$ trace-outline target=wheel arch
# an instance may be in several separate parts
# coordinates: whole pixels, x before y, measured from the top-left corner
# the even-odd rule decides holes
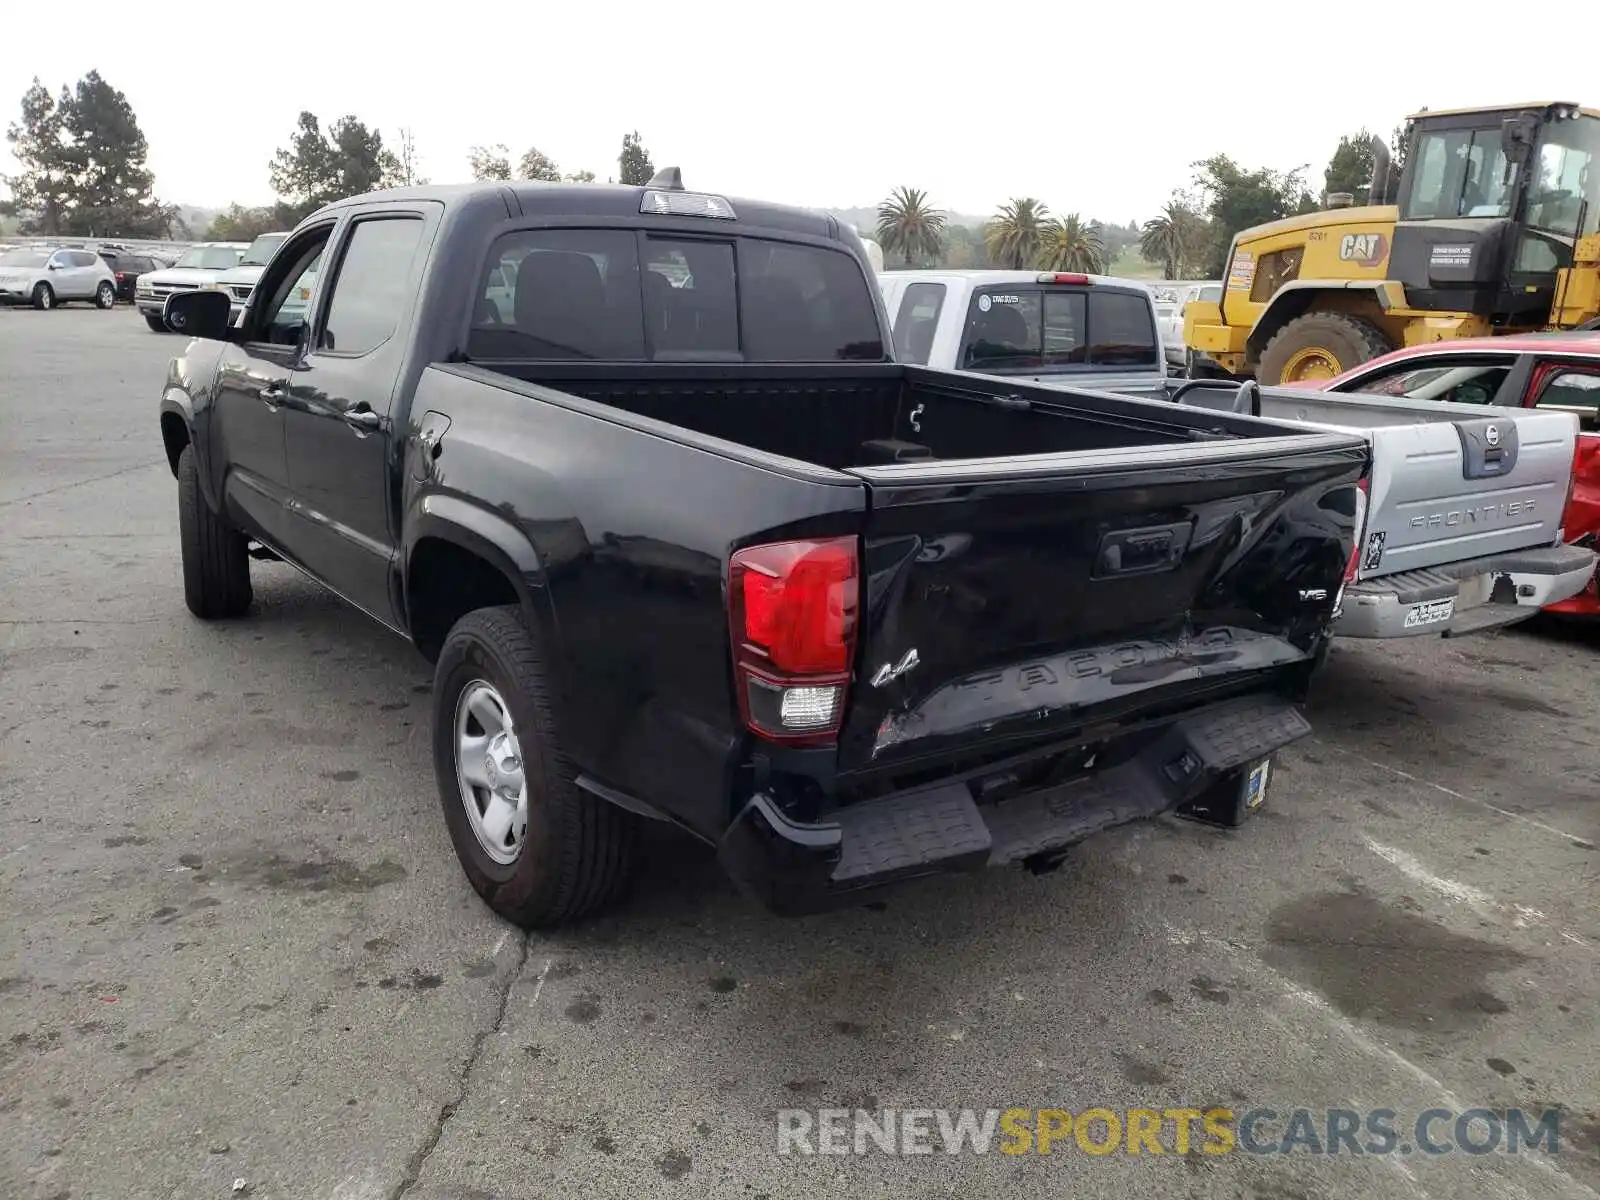
[[[1285,325],[1315,308],[1323,308],[1356,316],[1364,316],[1381,327],[1394,343],[1400,342],[1386,315],[1390,309],[1404,306],[1404,296],[1400,285],[1392,281],[1295,280],[1285,284],[1275,293],[1257,320],[1247,339],[1247,361],[1253,366],[1257,365],[1268,343]]]
[[[399,583],[408,632],[423,657],[435,662],[449,629],[468,611],[505,604],[517,604],[536,633],[553,634],[554,616],[548,592],[542,585],[543,568],[539,553],[527,536],[505,517],[459,497],[434,494],[421,498],[407,518]],[[439,586],[447,578],[450,587]]]
[[[191,424],[191,413],[186,403],[175,400],[170,395],[162,400],[160,411],[160,429],[164,450],[172,475],[176,478],[178,474],[178,462],[183,450],[194,443]]]

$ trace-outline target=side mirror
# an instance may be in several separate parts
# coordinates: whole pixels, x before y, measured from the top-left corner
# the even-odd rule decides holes
[[[228,294],[219,291],[198,289],[171,294],[166,300],[163,309],[163,321],[171,331],[193,337],[215,340],[228,340],[230,332],[231,303]]]
[[[61,264],[53,260],[52,260],[47,263],[47,270],[54,271],[61,269]]]

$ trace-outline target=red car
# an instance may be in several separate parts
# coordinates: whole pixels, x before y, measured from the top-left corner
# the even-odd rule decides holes
[[[1566,540],[1593,547],[1600,540],[1600,330],[1443,341],[1394,351],[1328,380],[1285,384],[1336,392],[1356,392],[1508,407],[1545,407],[1572,412],[1580,418],[1572,488],[1563,518]],[[1545,610],[1569,615],[1600,616],[1600,575],[1584,591]]]

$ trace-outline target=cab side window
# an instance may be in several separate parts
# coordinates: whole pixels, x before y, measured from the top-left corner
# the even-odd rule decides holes
[[[354,225],[333,283],[332,295],[318,343],[318,350],[355,355],[366,354],[386,342],[395,330],[410,293],[411,268],[424,225],[420,217],[381,217],[362,219]]]
[[[275,260],[269,274],[263,277],[251,301],[258,306],[250,317],[252,331],[249,336],[252,342],[291,347],[300,343],[307,325],[320,261],[333,227],[331,223],[303,234],[301,238],[286,244]]]
[[[1572,370],[1559,372],[1542,388],[1536,400],[1536,407],[1571,412],[1579,417],[1581,429],[1587,432],[1600,432],[1600,372]]]

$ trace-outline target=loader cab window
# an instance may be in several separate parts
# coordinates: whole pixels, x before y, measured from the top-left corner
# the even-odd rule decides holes
[[[1498,122],[1491,128],[1469,129],[1444,129],[1422,133],[1417,142],[1410,188],[1403,209],[1403,220],[1510,217],[1516,188],[1516,167],[1507,179],[1507,160],[1501,145],[1501,132]]]
[[[1575,239],[1600,231],[1600,143],[1600,118],[1584,116],[1545,125],[1530,165],[1525,224],[1516,253],[1514,270],[1521,273],[1546,274],[1571,266]]]
[[[1527,223],[1531,228],[1567,238],[1590,235],[1600,228],[1600,175],[1594,160],[1600,156],[1600,119],[1586,116],[1545,126],[1529,180]]]

